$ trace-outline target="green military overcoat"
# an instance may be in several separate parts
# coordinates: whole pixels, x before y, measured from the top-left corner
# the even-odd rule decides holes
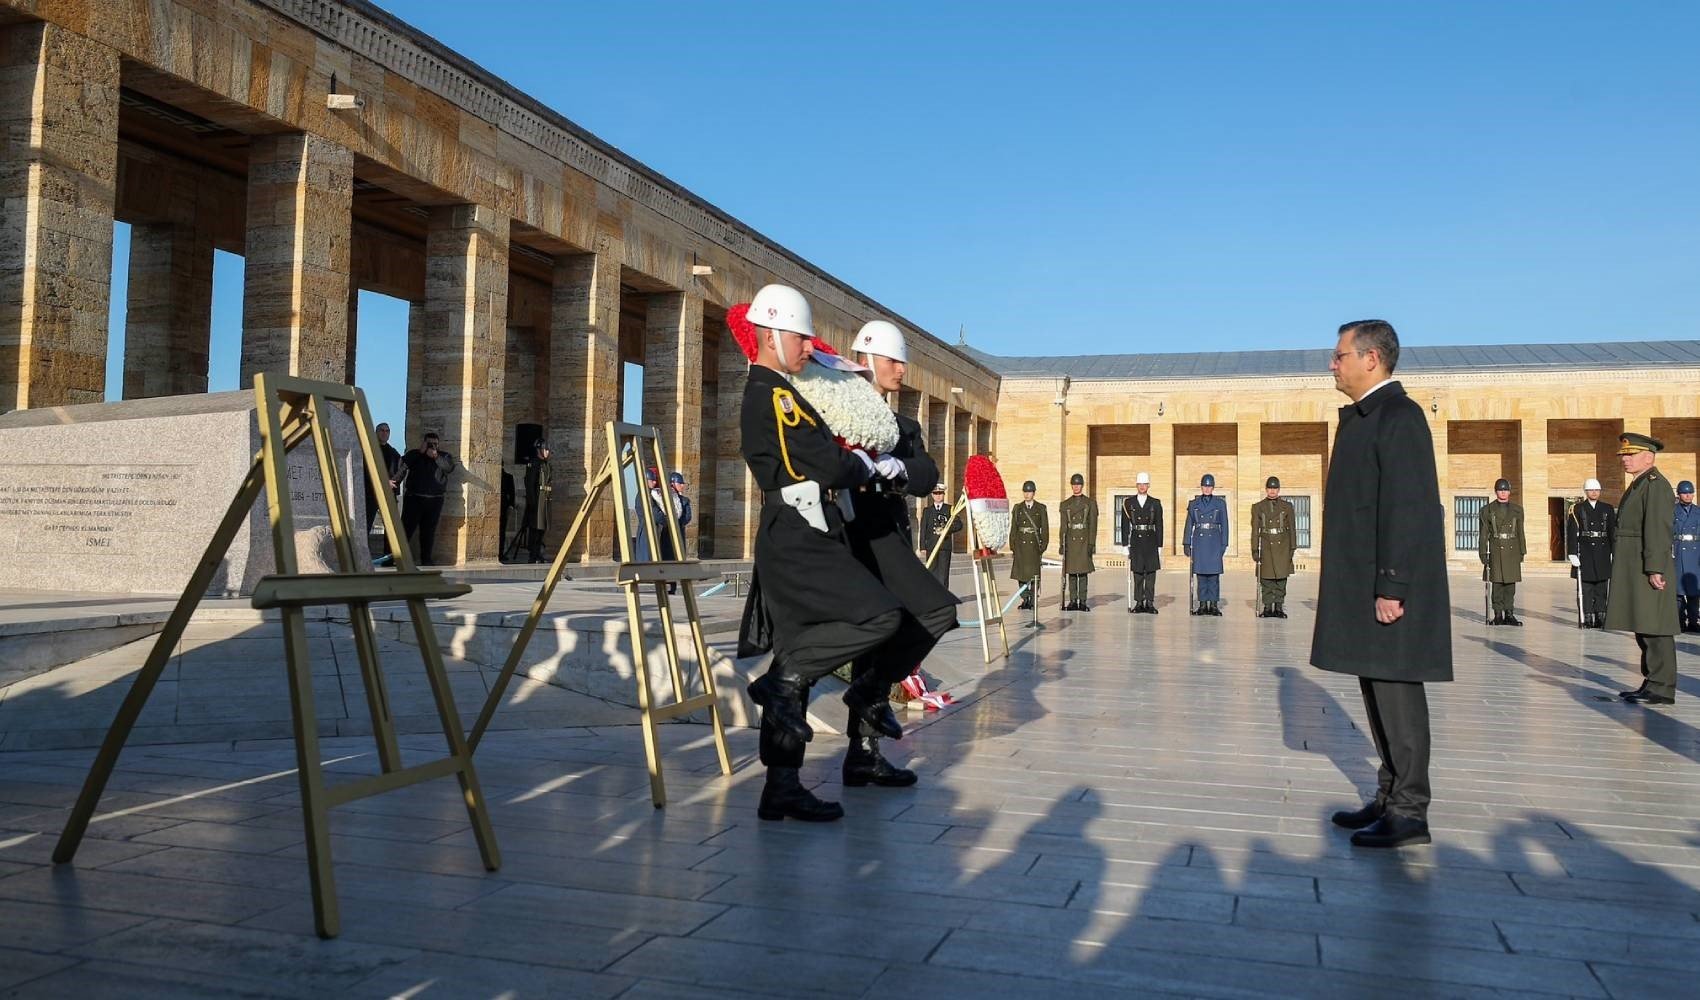
[[[1296,511],[1288,500],[1265,498],[1252,507],[1251,534],[1252,555],[1257,565],[1257,578],[1262,579],[1286,579],[1294,573],[1293,556],[1297,546],[1296,525]]]
[[[1676,635],[1679,631],[1671,531],[1676,500],[1671,484],[1654,466],[1636,478],[1622,496],[1619,506],[1605,628],[1647,635]],[[1649,574],[1663,574],[1666,588],[1658,591],[1649,584]]]
[[[1036,501],[1030,507],[1023,501],[1018,501],[1011,507],[1010,542],[1012,557],[1011,579],[1022,583],[1041,576],[1043,556],[1049,542],[1048,512],[1045,505]]]
[[[1098,526],[1098,511],[1095,501],[1084,494],[1067,497],[1059,506],[1059,543],[1064,574],[1085,574],[1096,571],[1093,562]]]
[[[1513,584],[1521,581],[1521,565],[1526,552],[1523,508],[1518,504],[1494,500],[1485,505],[1480,511],[1479,555],[1487,569],[1489,581],[1496,584]]]

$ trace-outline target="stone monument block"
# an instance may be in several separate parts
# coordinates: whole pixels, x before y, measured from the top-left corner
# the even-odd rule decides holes
[[[0,589],[178,595],[186,585],[261,445],[253,393],[235,391],[15,411],[0,416]],[[299,444],[287,461],[300,572],[330,572],[337,568],[324,490],[313,443]],[[266,491],[262,491],[213,578],[207,597],[248,596],[260,577],[275,571]],[[333,406],[328,417],[346,506],[357,530],[356,558],[370,566],[364,535],[364,491],[352,417]]]

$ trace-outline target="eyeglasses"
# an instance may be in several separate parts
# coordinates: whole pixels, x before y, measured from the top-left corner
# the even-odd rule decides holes
[[[1332,355],[1332,363],[1339,363],[1343,358],[1349,355],[1355,354],[1361,356],[1374,348],[1369,349],[1359,349],[1334,352]]]

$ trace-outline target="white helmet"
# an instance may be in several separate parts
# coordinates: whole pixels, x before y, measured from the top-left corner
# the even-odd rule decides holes
[[[1151,481],[1149,473],[1145,472],[1139,472],[1136,477],[1136,485],[1149,485]]]
[[[1602,489],[1600,482],[1596,479],[1592,478],[1588,478],[1584,484],[1584,491],[1597,491]]]
[[[853,350],[860,353],[882,356],[901,363],[907,363],[906,341],[902,332],[895,324],[884,320],[874,320],[863,325],[854,340]]]
[[[813,337],[812,310],[806,298],[796,289],[784,285],[770,284],[762,287],[751,301],[747,315],[750,322],[757,326]]]

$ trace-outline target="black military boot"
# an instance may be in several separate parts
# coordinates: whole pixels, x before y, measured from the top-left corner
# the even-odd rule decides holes
[[[1285,613],[1283,604],[1277,603],[1274,607],[1274,613],[1275,617],[1282,619],[1288,618],[1288,615]]]
[[[850,709],[852,714],[875,733],[894,739],[902,739],[903,731],[889,703],[889,685],[881,682],[870,672],[848,686],[843,696],[843,701]]]
[[[1495,612],[1493,619],[1488,623],[1493,626],[1499,626],[1505,624],[1503,612]]]
[[[824,822],[838,820],[845,814],[838,803],[821,800],[800,783],[797,768],[783,767],[770,767],[758,807],[758,816],[764,820],[782,820],[788,818],[811,822]]]
[[[764,719],[794,738],[804,742],[812,741],[813,732],[808,724],[806,716],[807,684],[801,677],[771,669],[746,687],[751,700],[762,708]]]
[[[859,718],[852,715],[847,731],[850,742],[841,771],[842,783],[849,787],[862,787],[871,784],[883,787],[905,787],[917,784],[917,775],[913,771],[897,767],[885,759],[879,749],[879,737],[867,733]]]
[[[1503,624],[1510,626],[1523,627],[1524,623],[1520,619],[1516,618],[1513,612],[1509,610],[1505,613]]]
[[[1146,607],[1146,613],[1154,615],[1159,613],[1157,608],[1153,602],[1147,602]]]
[[[1223,613],[1220,608],[1220,601],[1212,601],[1210,604],[1210,613],[1212,616],[1221,617]]]

